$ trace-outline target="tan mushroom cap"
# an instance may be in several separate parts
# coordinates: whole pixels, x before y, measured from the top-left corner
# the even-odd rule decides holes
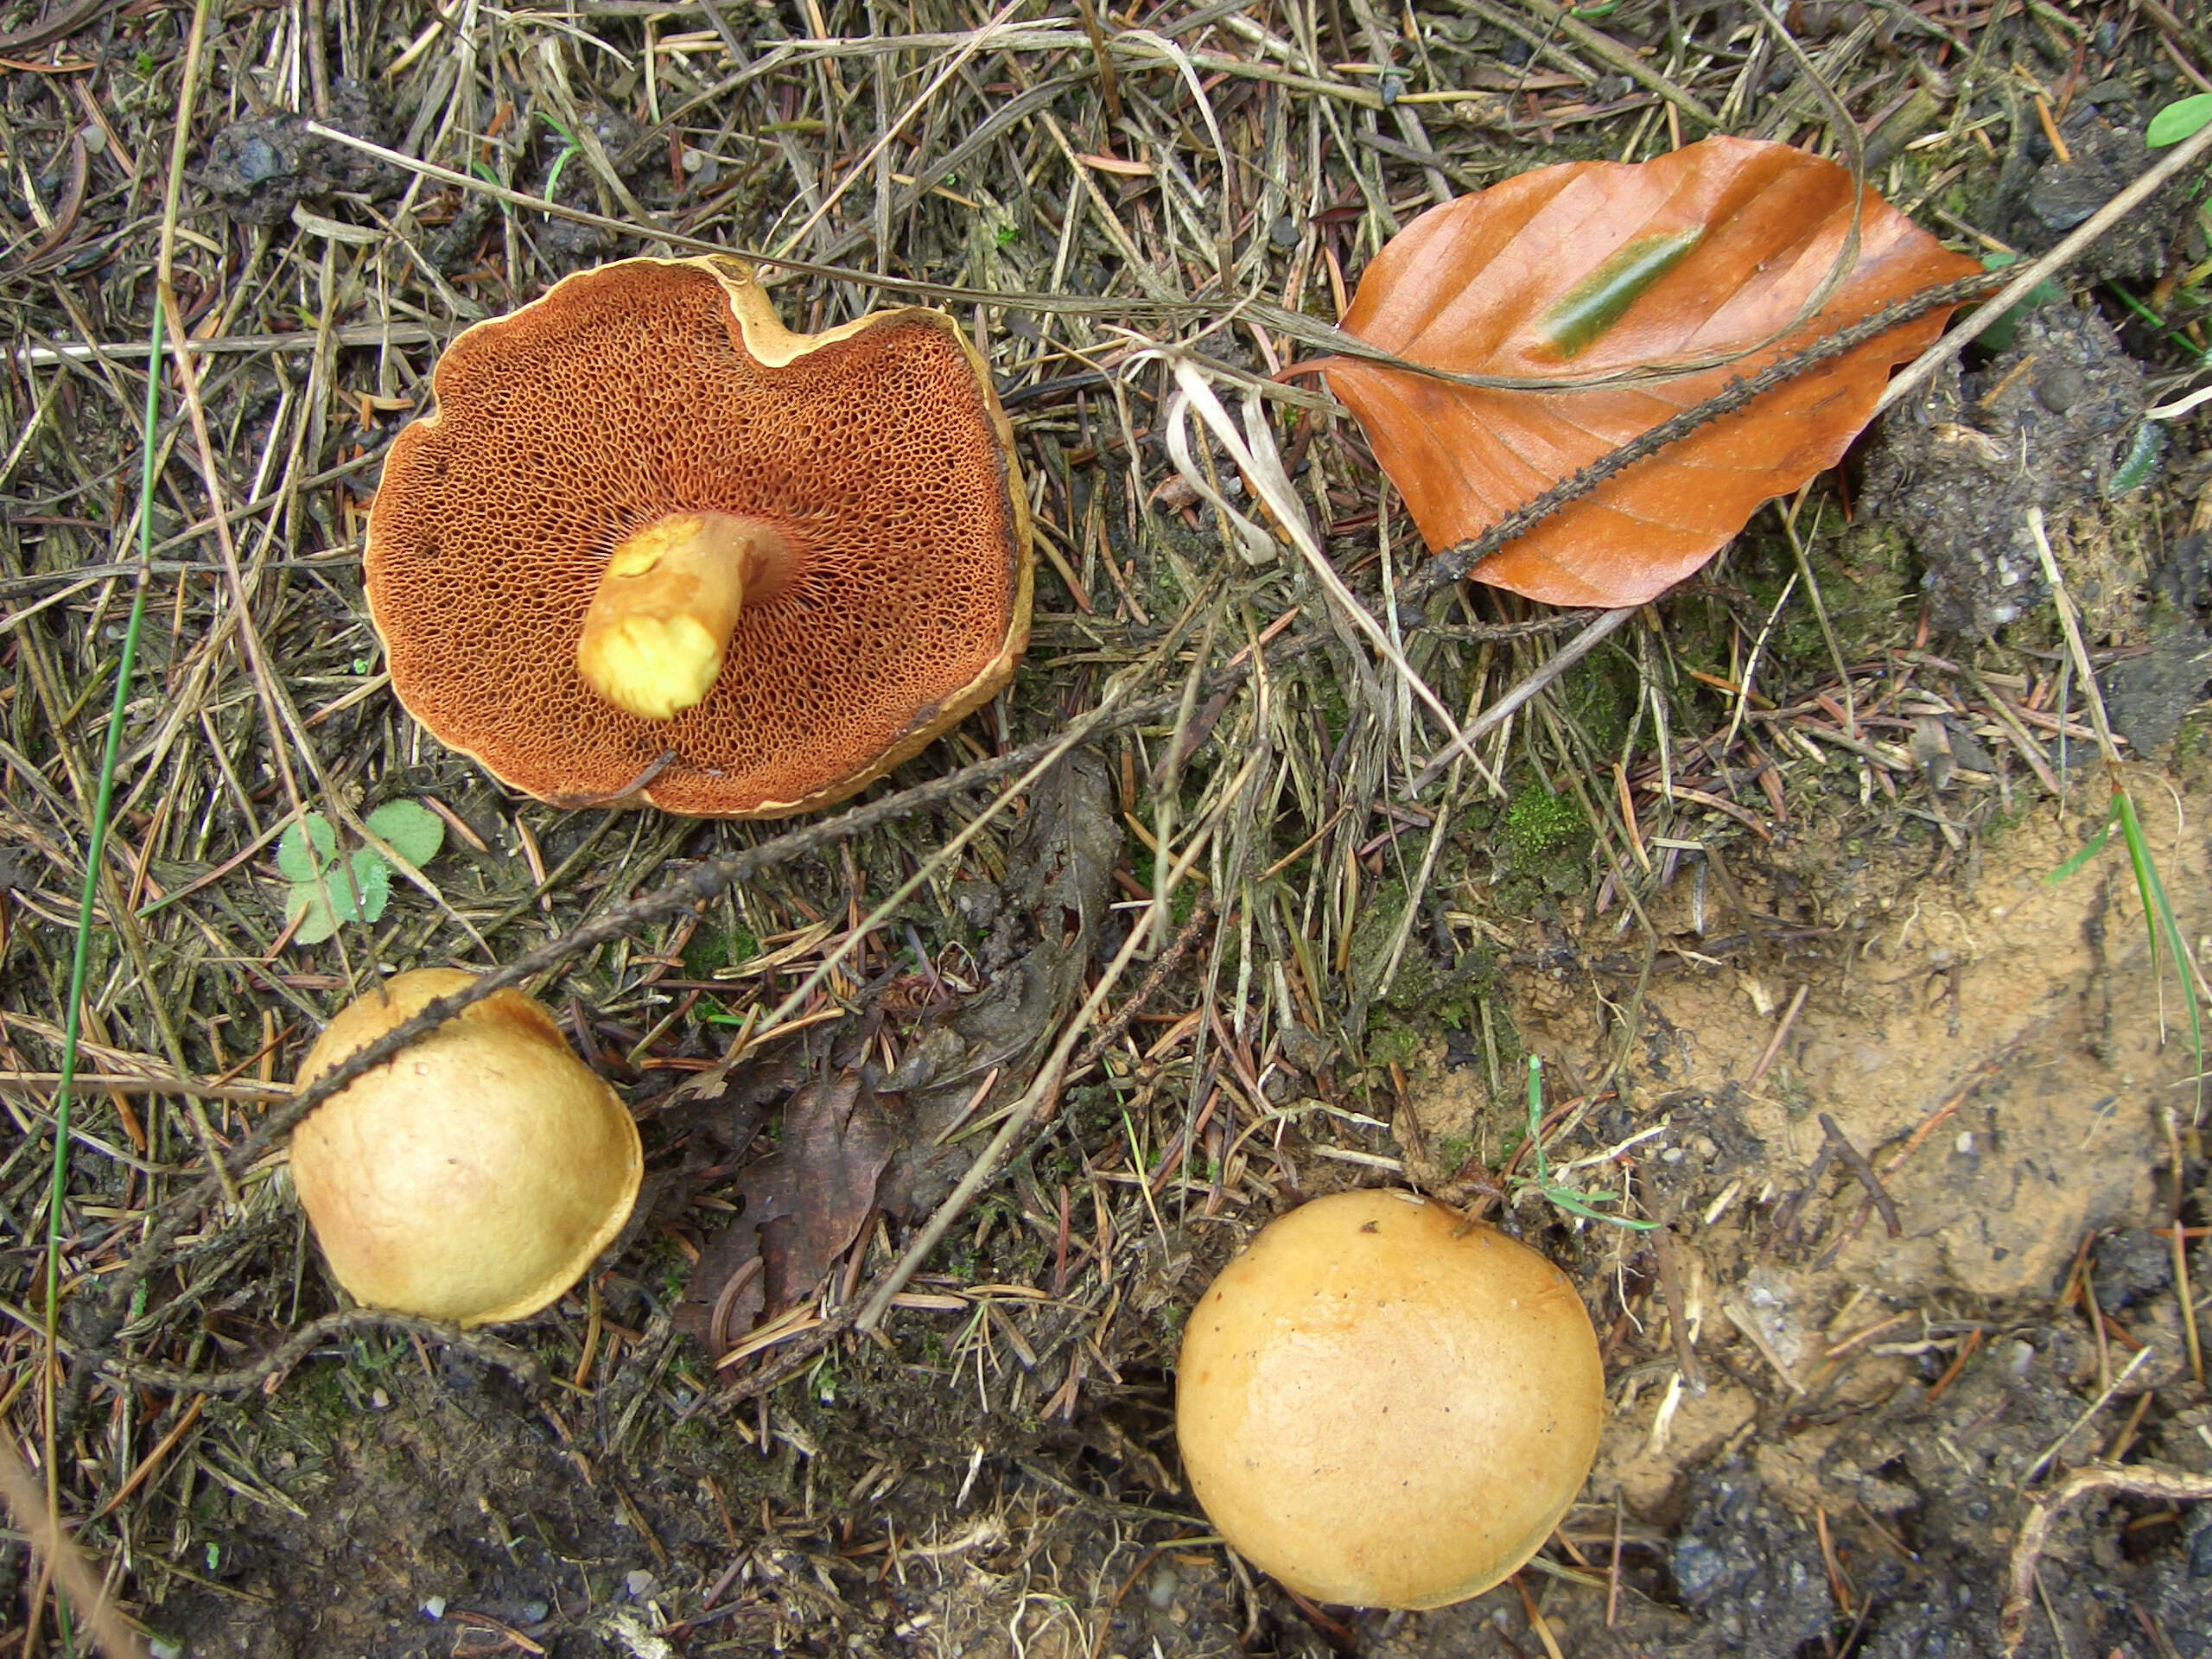
[[[769,817],[821,806],[860,790],[989,698],[1009,677],[1027,641],[1032,584],[1030,518],[1007,425],[981,359],[951,318],[922,308],[879,313],[812,337],[789,333],[743,264],[706,259],[626,261],[574,275],[518,312],[474,326],[447,349],[432,376],[437,409],[394,440],[370,518],[365,575],[370,604],[401,702],[434,734],[514,788],[561,805],[602,803],[631,791],[665,810],[702,817]],[[614,550],[673,515],[724,515],[770,526],[791,563],[758,603],[749,595],[705,699],[664,720],[622,711],[586,685],[575,661],[586,617]]]
[[[615,1093],[574,1053],[546,1009],[520,991],[500,989],[319,1105],[292,1134],[291,1164],[295,1185],[334,1274],[363,1304],[474,1325],[526,1318],[566,1291],[624,1229],[640,1185],[643,1160],[637,1128]],[[400,975],[340,1012],[309,1050],[297,1079],[302,1087],[429,1003],[467,987],[476,976],[457,969],[423,969]]]
[[[1222,1273],[1188,1316],[1178,1369],[1177,1430],[1186,1473],[1205,1512],[1236,1550],[1290,1588],[1318,1602],[1386,1608],[1430,1609],[1477,1595],[1518,1569],[1544,1541],[1581,1488],[1595,1454],[1604,1411],[1604,1373],[1592,1324],[1571,1282],[1554,1265],[1496,1230],[1403,1192],[1363,1190],[1319,1198],[1274,1221]]]

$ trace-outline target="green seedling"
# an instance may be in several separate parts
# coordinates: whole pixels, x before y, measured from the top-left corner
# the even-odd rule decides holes
[[[2165,105],[2155,113],[2145,129],[2145,140],[2147,146],[2153,148],[2169,147],[2186,140],[2212,121],[2212,93],[2198,93]]]
[[[2030,507],[2026,518],[2076,671],[2082,683],[2110,791],[2105,819],[2083,846],[2046,879],[2054,883],[2074,874],[2105,848],[2115,826],[2120,830],[2144,912],[2153,975],[2159,987],[2161,1035],[2164,1028],[2164,982],[2158,974],[2162,948],[2173,967],[2188,1016],[2198,1118],[2202,1118],[2207,1080],[2197,967],[2148,843],[2109,725],[2072,601],[2049,541],[2040,508]]]
[[[327,940],[345,923],[372,924],[382,917],[389,899],[393,866],[378,848],[365,845],[339,859],[335,830],[321,814],[308,811],[283,832],[276,854],[279,871],[289,882],[283,909],[287,925],[296,923],[296,941],[308,945]],[[378,807],[364,820],[366,829],[408,864],[420,870],[442,845],[444,826],[437,816],[416,801],[395,800]]]
[[[2057,302],[2064,297],[2064,289],[2053,279],[2047,277],[2036,284],[2018,302],[2010,308],[1980,331],[1978,343],[1993,352],[2010,349],[2016,338],[2019,320],[2024,314],[2038,307]],[[2020,257],[2014,253],[1985,253],[1981,261],[1985,270],[1996,271],[2016,264]]]
[[[2105,848],[2113,829],[2119,829],[2143,909],[2154,973],[2163,950],[2174,967],[2188,1018],[2201,1115],[2205,1079],[2203,1033],[2194,960],[2143,830],[2132,794],[2116,765],[2111,766],[2111,796],[2106,818],[2087,842],[2045,879],[2053,885],[2076,873]]]
[[[1535,1172],[1533,1176],[1516,1176],[1512,1179],[1515,1191],[1534,1190],[1552,1205],[1573,1216],[1637,1231],[1653,1230],[1658,1224],[1611,1211],[1599,1206],[1620,1202],[1618,1195],[1608,1193],[1584,1193],[1554,1179],[1541,1135],[1541,1060],[1533,1053],[1528,1059],[1528,1141],[1534,1155]]]
[[[549,169],[544,185],[543,198],[549,205],[555,204],[559,180],[569,162],[582,151],[579,142],[567,126],[557,119],[540,112],[546,124],[563,141],[563,146]]]

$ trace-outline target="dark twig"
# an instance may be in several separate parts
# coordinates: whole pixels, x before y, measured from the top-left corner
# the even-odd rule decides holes
[[[110,1359],[104,1361],[101,1369],[130,1382],[168,1390],[222,1394],[242,1393],[259,1388],[286,1373],[331,1338],[372,1331],[392,1331],[446,1344],[483,1363],[505,1370],[523,1389],[534,1395],[544,1391],[549,1380],[543,1365],[528,1351],[491,1336],[433,1319],[371,1309],[353,1309],[327,1315],[300,1328],[282,1344],[248,1365],[227,1371],[195,1372]]]
[[[1071,1082],[1090,1068],[1126,1032],[1133,1020],[1158,996],[1214,916],[1211,899],[1201,896],[1193,911],[1165,951],[1156,959],[1134,993],[1108,1019],[1101,1022],[1068,1070],[1067,1081]]]
[[[1701,1365],[1690,1339],[1686,1314],[1687,1301],[1682,1293],[1670,1226],[1664,1223],[1649,1233],[1662,1295],[1668,1307],[1673,1345],[1684,1382],[1694,1395],[1704,1395],[1707,1386]]]
[[[221,1194],[225,1178],[234,1179],[329,1096],[497,990],[522,984],[583,953],[681,910],[700,906],[763,870],[813,854],[880,824],[943,805],[969,790],[1019,773],[1057,750],[1170,715],[1181,700],[1179,690],[1128,702],[1105,704],[1052,735],[733,853],[702,862],[666,886],[608,909],[571,931],[486,971],[465,988],[427,1004],[420,1013],[358,1051],[264,1116],[254,1130],[236,1143],[223,1164],[170,1204],[146,1233],[127,1265],[106,1281],[106,1306],[86,1317],[68,1393],[68,1420],[82,1407],[94,1368],[104,1369],[133,1293],[167,1257],[176,1237]],[[1249,661],[1210,677],[1211,686],[1233,686],[1249,672]],[[1304,649],[1303,640],[1286,639],[1269,653],[1271,658],[1293,656]]]
[[[1775,1218],[1773,1237],[1777,1243],[1786,1244],[1795,1242],[1796,1227],[1805,1204],[1811,1198],[1836,1155],[1836,1149],[1833,1141],[1825,1138],[1803,1184],[1785,1203]]]
[[[1880,1211],[1889,1237],[1901,1237],[1903,1231],[1898,1209],[1869,1160],[1845,1135],[1830,1114],[1822,1111],[1818,1117],[1825,1135],[1835,1148],[1837,1157],[1866,1190],[1873,1205]]]
[[[122,1270],[106,1279],[105,1306],[86,1314],[62,1418],[72,1423],[86,1401],[94,1370],[110,1369],[111,1350],[135,1291],[168,1256],[175,1238],[222,1193],[225,1178],[234,1179],[329,1096],[495,991],[521,984],[602,944],[677,912],[702,906],[763,870],[810,855],[868,830],[945,804],[965,791],[1025,771],[1049,756],[1090,740],[1172,715],[1182,699],[1179,690],[1125,703],[1108,702],[1050,736],[743,849],[704,861],[664,887],[607,910],[568,932],[486,971],[462,990],[428,1003],[421,1012],[349,1057],[264,1116],[258,1127],[235,1144],[223,1165],[166,1207]],[[1207,677],[1207,690],[1233,689],[1250,672],[1249,658]],[[1279,641],[1265,653],[1273,664],[1301,655],[1310,642],[1293,636]]]

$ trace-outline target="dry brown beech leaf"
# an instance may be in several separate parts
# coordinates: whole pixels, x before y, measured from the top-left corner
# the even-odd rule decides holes
[[[879,1179],[896,1145],[896,1128],[873,1088],[855,1071],[802,1087],[785,1105],[779,1148],[743,1171],[735,1185],[745,1205],[740,1218],[708,1243],[693,1273],[676,1323],[720,1357],[765,1314],[775,1314],[812,1293],[839,1256],[855,1243],[875,1207]]]
[[[1329,386],[1351,410],[1433,550],[1471,538],[1563,479],[1774,361],[1910,295],[1979,271],[1869,191],[1863,196],[1858,259],[1816,314],[1795,320],[1832,270],[1851,228],[1851,177],[1844,167],[1778,143],[1716,137],[1644,163],[1579,162],[1537,169],[1425,213],[1385,245],[1365,270],[1343,328],[1410,362],[1463,374],[1529,378],[1585,378],[1755,350],[1724,366],[1630,386],[1560,391],[1479,389],[1348,358],[1325,359]],[[1942,328],[1948,308],[1904,324],[1796,378],[1621,473],[1476,564],[1474,577],[1548,603],[1621,607],[1649,601],[1702,565],[1767,499],[1789,493],[1837,461],[1869,418],[1891,367],[1921,352]]]

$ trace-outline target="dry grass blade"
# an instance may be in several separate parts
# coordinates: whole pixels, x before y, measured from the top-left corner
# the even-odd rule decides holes
[[[85,1621],[89,1636],[108,1659],[145,1659],[147,1649],[137,1633],[123,1620],[111,1596],[73,1540],[62,1528],[37,1483],[18,1457],[10,1436],[0,1433],[0,1489],[19,1526]]]
[[[1179,357],[1171,363],[1179,391],[1179,400],[1170,404],[1166,418],[1173,433],[1186,411],[1196,413],[1257,489],[1274,518],[1341,614],[1363,634],[1431,713],[1450,738],[1452,752],[1470,760],[1496,793],[1503,789],[1487,760],[1476,753],[1449,709],[1406,659],[1402,649],[1347,586],[1322,550],[1304,512],[1291,492],[1288,478],[1260,416],[1257,398],[1247,396],[1245,429],[1240,433],[1197,367]],[[1233,515],[1249,548],[1266,539],[1267,532],[1251,520]],[[1226,517],[1234,513],[1217,493],[1214,498]],[[1187,473],[1197,488],[1205,480]]]
[[[2094,1463],[2075,1470],[2050,1491],[2031,1500],[2011,1555],[2005,1599],[2000,1611],[1999,1631],[2007,1655],[2015,1654],[2025,1637],[2034,1603],[2037,1568],[2053,1525],[2067,1508],[2082,1496],[2103,1491],[2171,1501],[2194,1502],[2212,1499],[2212,1477],[2150,1465],[2116,1466]]]

